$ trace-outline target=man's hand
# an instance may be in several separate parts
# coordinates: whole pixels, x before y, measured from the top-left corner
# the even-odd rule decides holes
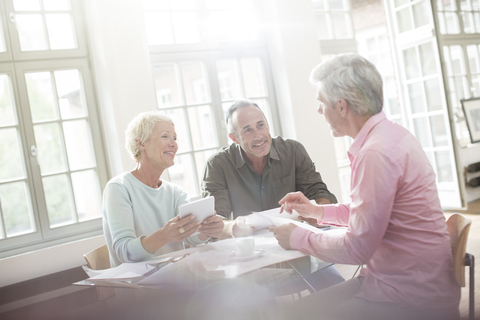
[[[209,238],[209,237],[218,238],[216,239],[221,238],[224,226],[223,218],[219,216],[218,217],[215,211],[214,215],[204,220],[200,226],[199,231],[200,232],[199,237],[200,239],[205,240]],[[202,235],[206,237],[207,238],[202,237]]]
[[[290,238],[290,236],[293,231],[297,226],[291,223],[283,225],[276,227],[278,226],[271,226],[268,231],[273,232],[273,233],[276,239],[277,239],[280,246],[285,249],[288,250],[292,249],[289,242]]]
[[[313,204],[300,192],[292,192],[294,193],[289,193],[283,198],[278,202],[281,206],[280,213],[284,212],[284,211],[291,214],[294,209],[298,214],[304,218],[312,218],[320,221],[323,217],[323,207]]]
[[[245,217],[241,216],[238,216],[234,221],[234,223],[232,229],[232,236],[236,238],[239,237],[249,236],[252,235],[255,230],[255,228],[245,223]]]

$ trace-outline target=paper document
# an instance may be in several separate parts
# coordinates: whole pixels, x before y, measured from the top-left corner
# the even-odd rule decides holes
[[[280,213],[280,207],[276,208],[259,212],[255,212],[245,217],[245,222],[251,226],[255,227],[256,231],[268,228],[273,225],[277,226],[282,225],[286,223],[293,223],[293,221],[298,221],[301,223],[299,219],[300,215],[293,209],[292,214],[285,212]],[[315,204],[315,200],[310,200],[311,203]],[[302,226],[301,224],[298,226]]]

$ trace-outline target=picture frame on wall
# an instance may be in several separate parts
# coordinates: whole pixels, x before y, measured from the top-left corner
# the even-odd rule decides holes
[[[466,121],[470,136],[471,143],[480,143],[480,98],[473,98],[471,99],[462,99],[461,102]]]

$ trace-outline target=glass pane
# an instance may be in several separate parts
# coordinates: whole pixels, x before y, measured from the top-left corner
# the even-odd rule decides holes
[[[430,8],[429,1],[423,1],[413,6],[413,13],[415,24],[415,28],[417,28],[426,25],[430,23],[430,16],[431,12]]]
[[[186,10],[187,9],[195,9],[197,5],[197,3],[196,5],[197,0],[171,0],[170,3],[172,9]]]
[[[416,53],[415,48],[409,48],[411,49],[404,50],[403,53],[405,67],[405,71],[407,79],[410,79],[415,78],[420,76],[420,66],[419,66]]]
[[[329,0],[330,6],[330,10],[345,10],[349,8],[344,7],[344,1],[342,0]]]
[[[475,12],[474,15],[474,19],[475,31],[476,33],[480,33],[480,14],[479,12]]]
[[[181,186],[187,193],[190,198],[197,196],[199,194],[193,166],[192,155],[190,154],[183,155],[176,155],[175,160],[175,164],[171,167],[168,170],[170,177],[170,181]]]
[[[324,14],[316,14],[315,17],[315,23],[317,31],[317,36],[318,34],[319,39],[328,39],[332,38],[328,22],[329,16],[330,15]]]
[[[395,7],[396,7],[400,6],[409,2],[409,0],[394,0]]]
[[[0,199],[1,211],[3,214],[6,232],[8,237],[34,232],[36,231],[30,199],[30,196],[25,182],[17,182],[0,185]]]
[[[464,32],[468,34],[473,33],[475,33],[475,31],[473,17],[472,13],[468,12],[463,12],[463,16],[462,14],[464,27]]]
[[[206,0],[206,5],[208,10],[226,10],[230,8],[229,3],[228,1],[220,0]]]
[[[164,10],[168,9],[169,5],[168,0],[142,0],[142,5],[144,10]]]
[[[437,72],[435,55],[431,43],[427,43],[420,46],[419,45],[419,50],[421,63],[423,74],[424,76],[433,74]]]
[[[202,181],[203,177],[204,168],[207,161],[213,154],[217,152],[217,150],[213,149],[209,150],[200,152],[196,152],[194,153],[195,161],[197,172],[197,177],[198,181]]]
[[[428,123],[426,117],[421,117],[423,118],[417,118],[413,119],[414,128],[416,137],[419,141],[423,148],[427,147],[431,147],[431,143],[429,135]]]
[[[218,60],[216,63],[219,86],[222,101],[235,99],[242,96],[241,91],[241,87],[239,77],[237,61],[233,59],[227,60]]]
[[[8,181],[6,180],[25,178],[24,163],[21,148],[21,141],[16,128],[11,128],[7,129],[0,129],[0,181]]]
[[[409,8],[405,8],[397,12],[397,16],[398,32],[401,33],[412,29],[413,28],[411,19],[410,14]]]
[[[188,128],[184,113],[184,109],[174,109],[172,110],[166,110],[166,114],[171,117],[174,123],[177,136],[178,152],[184,152],[189,151],[192,149],[190,141],[189,126]]]
[[[180,94],[179,85],[179,81],[175,66],[174,64],[163,64],[165,65],[154,66],[153,69],[154,81],[156,90],[157,102],[159,108],[164,108],[181,105],[183,104],[183,99]]]
[[[438,93],[440,93],[440,85],[438,79],[433,79],[425,81],[425,92],[429,111],[441,110],[442,108],[442,96]]]
[[[469,64],[471,74],[473,74],[480,73],[480,53],[476,45],[470,45],[468,46],[467,47],[467,53]]]
[[[5,52],[7,51],[5,39],[4,34],[2,20],[4,18],[0,17],[0,52]]]
[[[387,101],[387,102],[389,109],[389,114],[391,115],[395,115],[400,113],[399,102],[398,103],[397,90],[395,80],[393,77],[386,77],[384,80],[384,93],[385,99],[383,100]]]
[[[192,139],[192,143],[195,150],[206,148],[215,147],[218,145],[217,140],[217,136],[215,128],[215,120],[211,110],[210,106],[206,105],[206,106],[188,108],[188,114],[190,127],[190,131]]]
[[[24,14],[20,15],[18,13],[15,17],[21,50],[26,51],[46,50],[48,49],[43,22],[42,15],[38,14]]]
[[[460,28],[458,16],[456,12],[452,12],[454,13],[445,13],[446,23],[447,33],[450,34],[459,34],[460,32]]]
[[[245,11],[246,10],[254,10],[253,1],[255,0],[230,0],[230,2],[234,11],[241,10]]]
[[[101,192],[97,176],[94,170],[89,170],[73,173],[72,174],[72,184],[74,193],[77,212],[80,221],[90,220],[101,216],[101,200],[100,196]]]
[[[34,126],[35,138],[37,145],[38,153],[37,157],[40,167],[42,175],[45,175],[51,173],[66,171],[66,161],[62,146],[60,129],[58,124],[54,123],[53,124],[39,125]]]
[[[258,58],[251,58],[249,59],[241,59],[241,66],[243,78],[244,89],[246,97],[261,97],[267,95],[266,85],[265,83],[263,66],[261,60]]]
[[[50,49],[54,50],[63,49],[72,49],[77,47],[75,33],[73,27],[73,22],[71,18],[70,14],[47,14],[45,16],[49,37]]]
[[[170,15],[164,12],[148,12],[144,14],[147,37],[149,45],[157,45],[174,44],[173,32]]]
[[[453,180],[453,175],[451,163],[449,153],[448,151],[437,151],[439,152],[435,152],[435,156],[437,167],[437,178],[439,182],[452,182]]]
[[[43,0],[44,9],[47,11],[53,11],[70,10],[70,2],[67,0]]]
[[[197,43],[200,42],[199,26],[196,14],[192,12],[173,12],[172,16],[174,28],[175,39],[177,44]]]
[[[15,110],[15,105],[13,99],[12,100],[11,84],[9,76],[5,74],[0,74],[0,126],[11,125],[17,124],[17,120]]]
[[[431,126],[433,142],[435,147],[444,146],[448,146],[448,139],[443,115],[436,115],[438,116],[434,116],[430,117]]]
[[[64,122],[63,126],[65,137],[65,141],[67,152],[70,168],[70,170],[75,170],[87,168],[95,166],[95,160],[93,148],[93,142],[90,133],[90,129],[86,120],[82,120],[78,121],[72,121]]]
[[[188,105],[210,102],[210,92],[209,88],[208,81],[203,63],[199,62],[187,62],[181,64],[181,69],[183,85],[186,101]]]
[[[416,113],[425,112],[426,110],[425,102],[423,98],[423,92],[421,83],[413,83],[408,85],[408,91],[412,113]]]
[[[438,10],[456,10],[456,4],[455,0],[437,0],[437,6]]]
[[[66,119],[87,116],[87,110],[81,83],[80,75],[78,70],[67,70],[63,71],[54,71],[55,80],[59,102],[59,106],[62,119]]]
[[[332,23],[334,27],[335,38],[338,39],[350,38],[350,33],[348,21],[348,15],[346,14],[331,14]]]
[[[49,72],[43,72],[39,73],[29,73],[25,74],[26,81],[29,100],[32,117],[34,122],[57,119],[58,118],[57,109],[55,106],[54,97],[51,75]]]
[[[39,0],[13,0],[14,10],[17,11],[36,11],[40,10],[40,4]]]
[[[253,41],[258,40],[258,35],[259,23],[253,12],[244,11],[240,13],[236,11],[216,11],[214,12],[210,12],[208,17],[207,28],[210,39],[216,42],[249,41]]]
[[[326,10],[325,1],[326,0],[312,0],[313,6],[315,10]]]
[[[50,225],[52,228],[74,223],[76,222],[73,201],[70,190],[70,184],[67,175],[60,175],[43,178],[43,184]]]

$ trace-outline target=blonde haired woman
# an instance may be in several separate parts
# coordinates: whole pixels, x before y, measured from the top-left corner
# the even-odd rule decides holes
[[[132,171],[123,173],[110,180],[104,190],[103,203],[103,228],[110,255],[112,268],[124,262],[133,262],[147,260],[157,255],[177,250],[184,249],[184,244],[193,245],[202,244],[212,237],[219,238],[223,229],[223,219],[215,215],[207,219],[201,225],[198,221],[188,224],[194,218],[190,216],[180,219],[177,215],[178,207],[188,202],[187,195],[181,187],[159,178],[163,171],[174,164],[174,158],[178,148],[174,123],[169,117],[158,111],[140,113],[130,123],[126,131],[126,148],[137,163],[136,167]],[[198,235],[192,235],[198,231]]]

